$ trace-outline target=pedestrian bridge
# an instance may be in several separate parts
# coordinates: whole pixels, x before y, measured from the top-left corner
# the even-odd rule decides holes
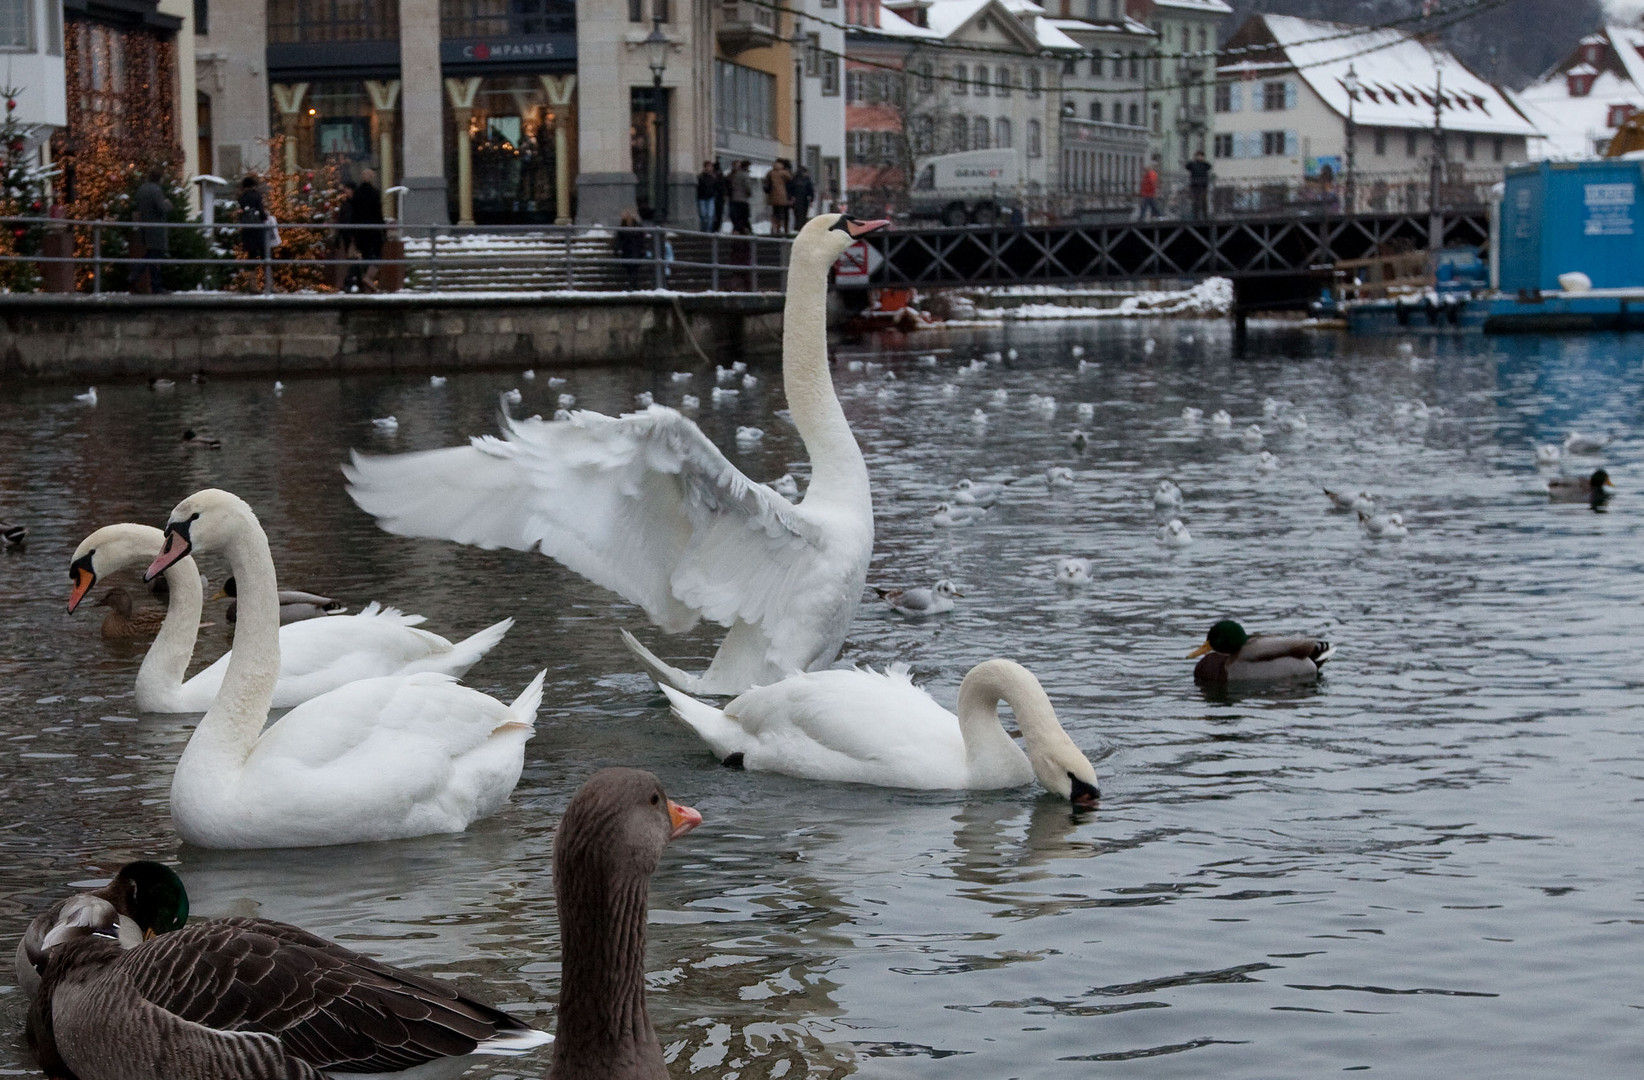
[[[1199,221],[1177,220],[1016,227],[1008,226],[882,231],[865,238],[880,258],[872,260],[865,284],[874,287],[922,287],[1072,283],[1108,279],[1229,277],[1235,280],[1243,305],[1282,288],[1281,282],[1308,281],[1337,262],[1429,246],[1429,214],[1402,212],[1343,215],[1282,216]],[[1444,244],[1481,245],[1488,237],[1487,210],[1480,206],[1448,209],[1440,216]]]

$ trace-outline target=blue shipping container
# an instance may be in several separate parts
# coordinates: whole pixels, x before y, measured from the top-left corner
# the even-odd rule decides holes
[[[1576,162],[1539,162],[1508,168],[1500,221],[1500,288],[1510,293],[1525,289],[1559,290],[1558,275],[1576,270],[1589,275],[1595,288],[1644,287],[1644,162],[1613,159]]]

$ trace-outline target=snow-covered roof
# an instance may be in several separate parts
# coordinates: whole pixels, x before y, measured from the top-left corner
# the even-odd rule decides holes
[[[1597,74],[1597,69],[1591,65],[1586,63],[1581,63],[1569,69],[1565,74],[1581,76]]]
[[[890,8],[881,5],[879,15],[879,26],[875,28],[863,28],[869,33],[875,33],[890,37],[920,39],[936,39],[942,36],[938,32],[919,26],[903,17]]]
[[[1138,21],[1127,16],[1122,16],[1119,22],[1112,22],[1073,18],[1045,19],[1066,34],[1072,35],[1082,33],[1122,34],[1128,36],[1158,37],[1158,32]]]
[[[1604,31],[1614,46],[1614,52],[1627,72],[1628,76],[1635,85],[1644,86],[1644,27],[1616,25],[1607,25]]]
[[[1288,16],[1259,15],[1291,66],[1330,109],[1345,117],[1348,110],[1348,94],[1344,84],[1350,66],[1362,85],[1353,107],[1356,123],[1366,126],[1424,128],[1433,123],[1433,96],[1442,59],[1443,124],[1447,130],[1532,137],[1538,134],[1536,127],[1517,110],[1505,92],[1482,79],[1445,50],[1433,50],[1408,34],[1392,29],[1369,29],[1344,37],[1331,37],[1354,28],[1340,24]],[[1220,75],[1240,74],[1240,66],[1228,65],[1218,69]]]
[[[943,38],[950,36],[977,14],[980,10],[988,5],[993,0],[941,0],[931,4],[927,10],[927,19],[930,28]]]
[[[1593,154],[1595,140],[1608,139],[1615,130],[1608,125],[1612,105],[1629,105],[1644,111],[1644,88],[1607,71],[1598,74],[1588,96],[1570,97],[1566,81],[1560,73],[1520,91],[1516,99],[1546,137],[1532,148],[1532,156],[1556,159],[1578,159]]]
[[[1220,16],[1232,14],[1232,8],[1222,0],[1155,0],[1155,8],[1162,8],[1187,10]]]

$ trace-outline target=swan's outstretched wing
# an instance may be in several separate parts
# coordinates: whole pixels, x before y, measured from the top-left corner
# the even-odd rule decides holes
[[[802,586],[822,547],[823,530],[803,509],[741,473],[690,421],[671,408],[656,406],[617,418],[581,410],[565,421],[505,419],[503,437],[477,437],[467,446],[381,457],[354,454],[345,469],[351,497],[387,531],[401,535],[445,539],[486,548],[538,549],[579,574],[637,604],[664,630],[679,633],[703,617],[727,626],[737,619],[758,624]]]

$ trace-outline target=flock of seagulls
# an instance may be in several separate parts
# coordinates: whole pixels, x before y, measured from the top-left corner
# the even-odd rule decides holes
[[[1079,811],[1099,805],[1099,778],[1033,673],[1012,659],[990,658],[967,671],[950,712],[894,665],[883,671],[833,667],[864,594],[875,533],[868,469],[833,388],[825,346],[827,271],[849,243],[882,224],[831,214],[811,219],[792,246],[783,346],[783,391],[812,467],[803,493],[791,473],[765,484],[748,479],[684,414],[638,394],[635,411],[615,418],[575,408],[575,396],[561,393],[555,419],[503,417],[501,433],[454,447],[387,455],[354,454],[345,470],[349,495],[388,533],[539,552],[635,604],[666,634],[709,620],[727,629],[706,671],[681,671],[624,628],[620,638],[666,698],[668,710],[726,766],[817,780],[919,789],[1006,789],[1036,783]],[[609,768],[580,787],[557,830],[552,874],[564,949],[555,1038],[438,980],[396,969],[287,924],[244,918],[188,921],[186,887],[168,866],[130,863],[104,888],[65,899],[31,922],[17,951],[17,981],[33,999],[30,1030],[47,1072],[89,1080],[340,1075],[454,1076],[479,1056],[518,1056],[552,1042],[556,1079],[665,1077],[660,1045],[645,1013],[645,922],[649,881],[668,843],[700,825],[701,815],[668,799],[653,774]],[[420,628],[423,619],[374,602],[352,616],[323,594],[279,590],[268,537],[249,503],[210,487],[173,506],[161,528],[122,522],[94,531],[69,561],[71,615],[103,577],[130,566],[166,583],[166,607],[136,679],[140,710],[203,713],[174,768],[171,821],[182,840],[207,848],[277,848],[381,841],[459,831],[502,808],[517,784],[543,695],[544,671],[506,704],[459,682],[515,625],[509,617],[456,642]],[[1192,653],[1196,681],[1212,684],[1315,680],[1335,649],[1326,640],[1256,633],[1224,618]],[[205,601],[195,554],[215,554],[229,564],[234,648],[186,681]],[[984,518],[1010,485],[962,478],[934,511],[933,527],[961,527]],[[923,587],[875,590],[888,609],[915,621],[949,613],[963,592],[945,577]],[[1151,494],[1162,545],[1190,545],[1181,487],[1164,477]],[[1376,538],[1405,535],[1401,515],[1380,513],[1368,492],[1324,492]],[[1269,399],[1262,412],[1270,431],[1302,432],[1307,420],[1291,403]],[[760,384],[740,363],[715,370],[715,400]],[[1594,497],[1612,484],[1602,468],[1586,478],[1555,478],[1548,490]],[[1089,558],[1059,559],[1054,579],[1076,589],[1094,581]],[[1030,395],[1026,406],[1048,420],[1059,409],[1054,397]],[[1048,488],[1075,485],[1069,466],[1046,466]],[[1253,422],[1239,436],[1255,452],[1268,432]],[[0,539],[21,548],[27,531],[0,522]],[[1022,745],[999,722],[1000,703],[1010,706]],[[738,446],[758,445],[763,430],[738,427]],[[1233,418],[1222,409],[1209,422],[1232,435]],[[1438,413],[1418,401],[1406,411],[1412,421]],[[1002,359],[995,352],[960,370],[977,372]],[[187,447],[221,446],[188,430]],[[398,430],[392,416],[372,421],[378,433]],[[1593,452],[1573,436],[1560,453]],[[1262,449],[1258,468],[1277,468],[1277,457]],[[1183,422],[1200,425],[1204,411],[1186,408]]]

